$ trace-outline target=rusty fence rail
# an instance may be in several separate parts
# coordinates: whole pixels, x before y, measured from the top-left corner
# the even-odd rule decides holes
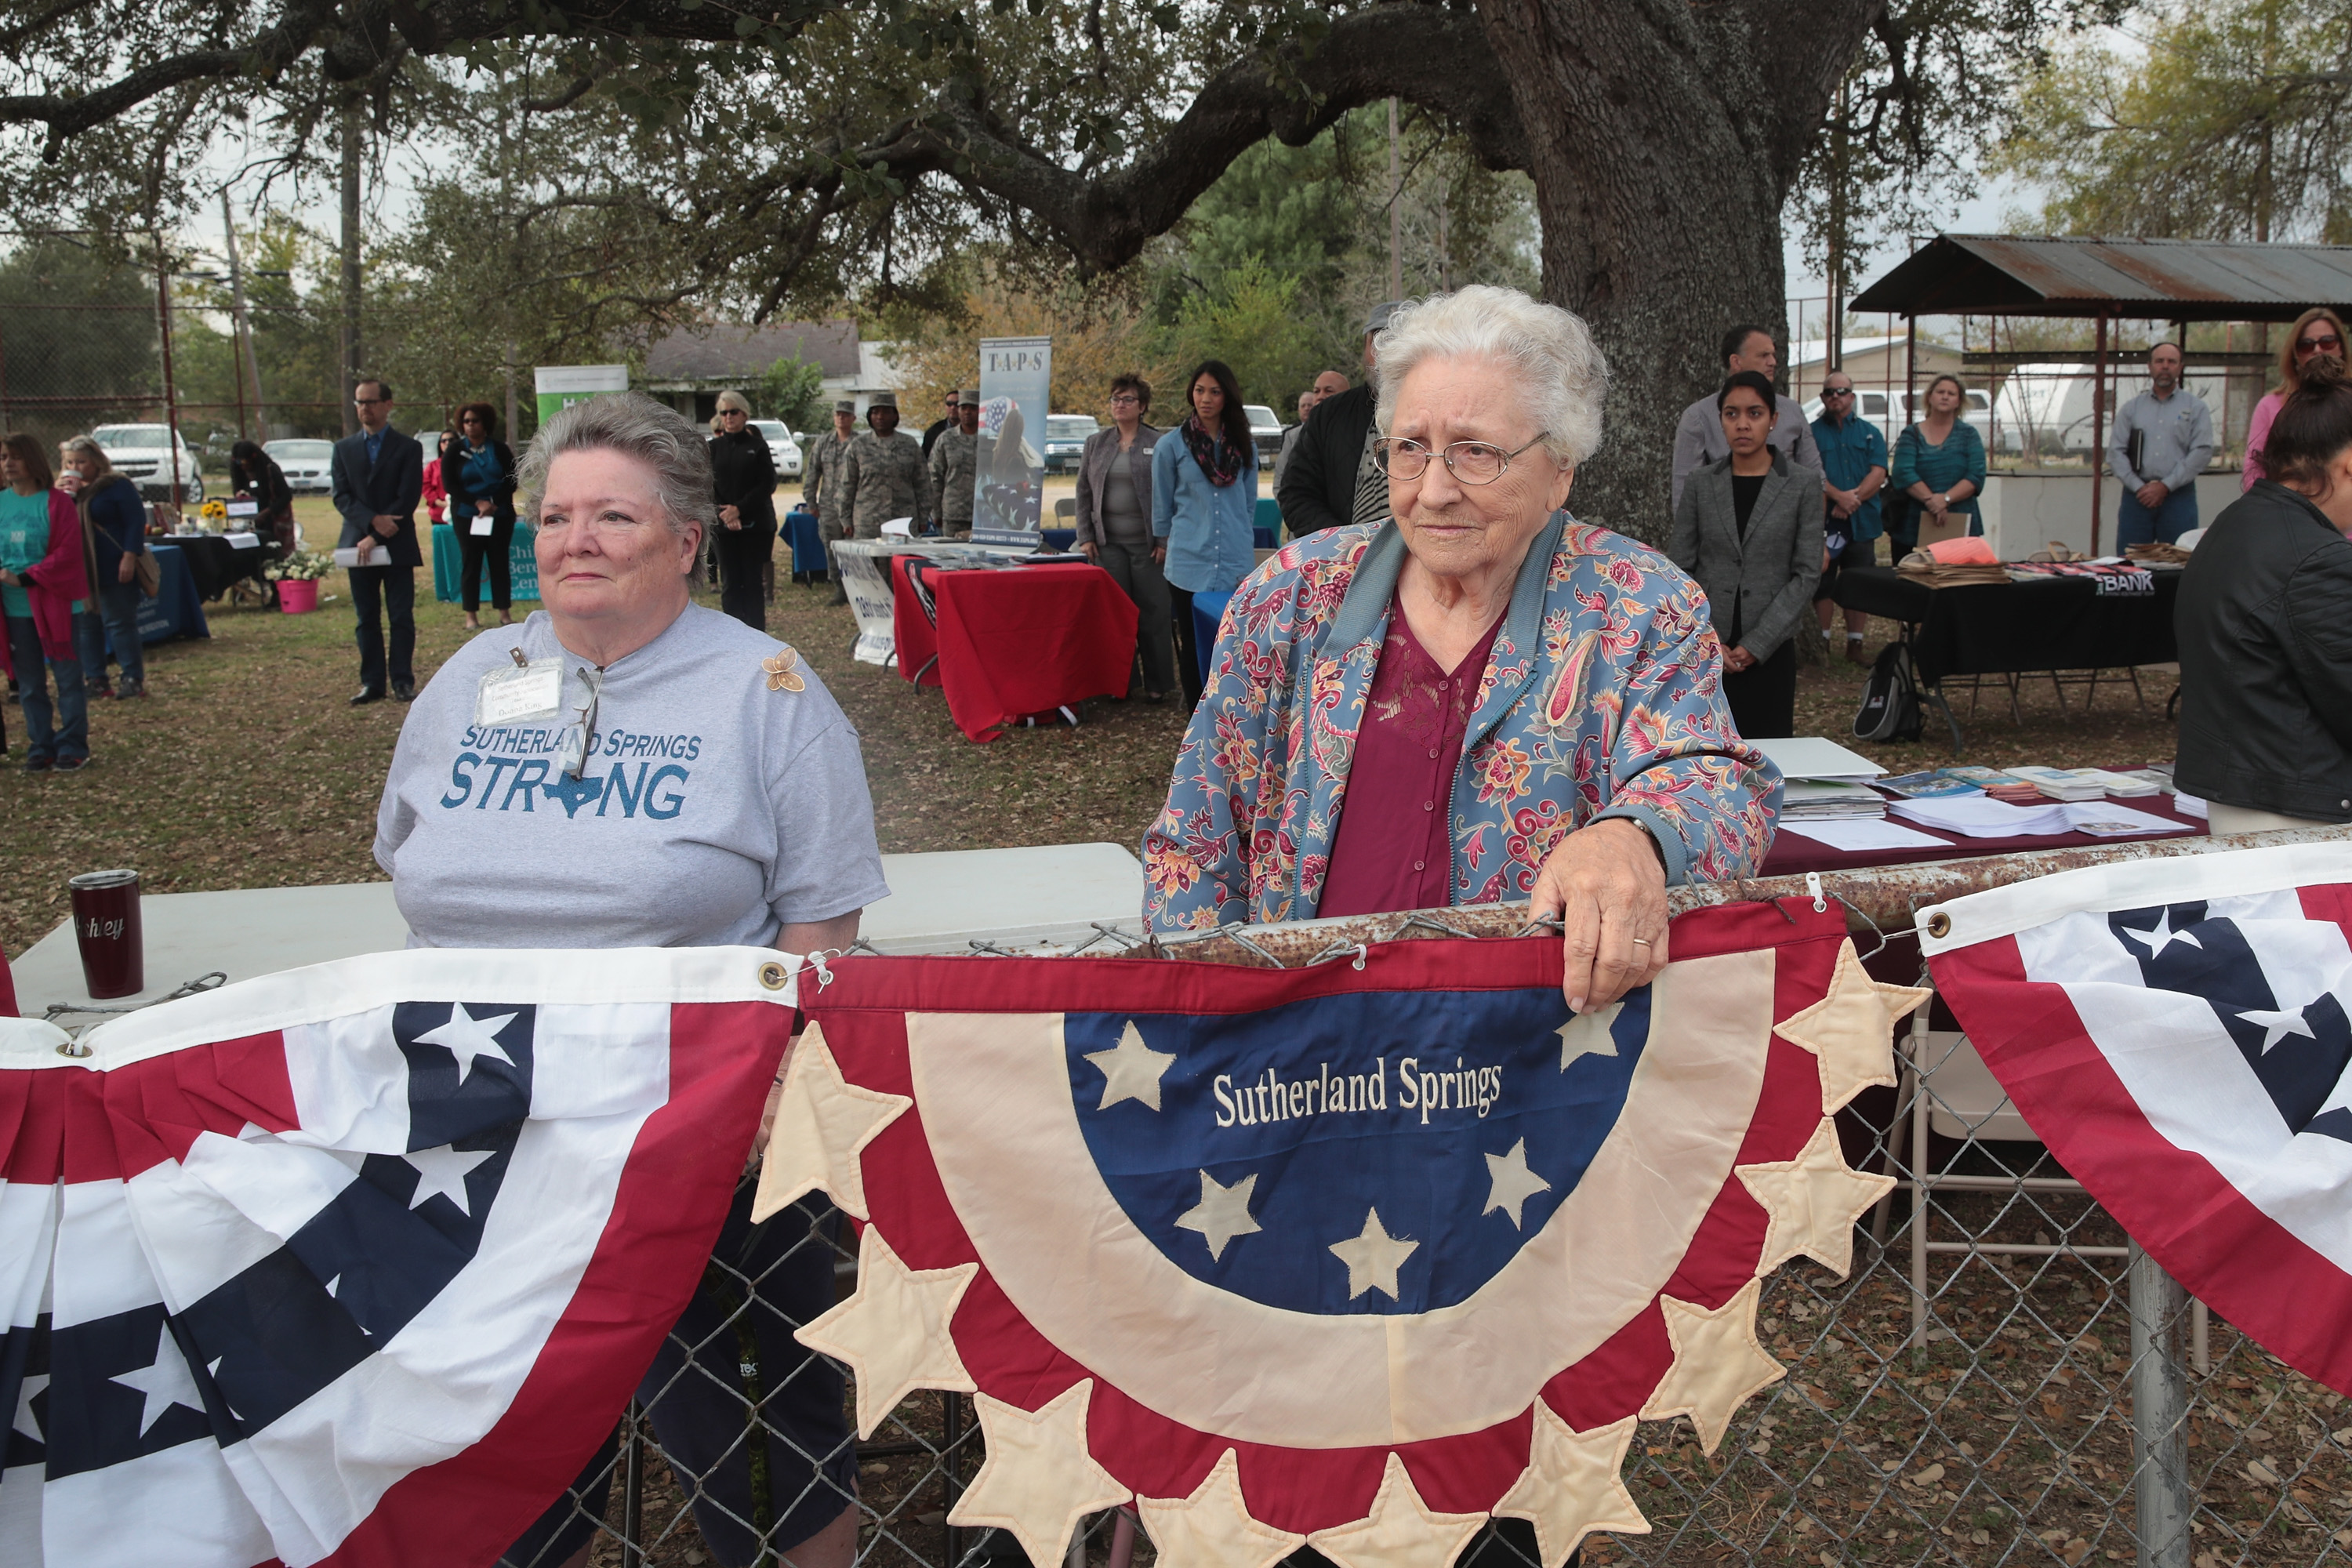
[[[1642,1425],[1625,1475],[1652,1533],[1587,1540],[1587,1564],[2085,1565],[2128,1563],[2163,1568],[2352,1564],[2352,1408],[2194,1305],[2032,1139],[1966,1041],[1929,1003],[1895,1041],[1902,1080],[1853,1131],[1849,1161],[1895,1176],[1897,1188],[1857,1229],[1853,1270],[1844,1279],[1801,1258],[1767,1281],[1758,1331],[1789,1375],[1747,1405],[1712,1458],[1682,1421]],[[856,1563],[972,1568],[1027,1561],[1001,1532],[950,1528],[946,1517],[981,1462],[980,1437],[964,1396],[917,1394],[863,1444],[840,1435],[813,1448],[779,1413],[843,1399],[842,1371],[788,1344],[792,1321],[767,1299],[774,1277],[814,1263],[845,1287],[855,1260],[828,1210],[779,1215],[792,1232],[784,1246],[721,1247],[704,1295],[733,1305],[674,1334],[614,1447],[570,1506],[597,1565],[847,1563],[847,1541],[797,1542],[809,1522],[856,1509]],[[1968,890],[2078,866],[2352,834],[2326,830],[2053,852],[1676,890],[1679,909],[1764,897],[1837,898],[1859,933],[1906,943],[1914,909]],[[1274,927],[1158,944],[1106,928],[1084,950],[1257,964],[1348,961],[1360,942],[1515,935],[1528,929],[1524,908]],[[1132,1568],[1153,1556],[1130,1514],[1097,1515],[1070,1547],[1069,1568]],[[688,1453],[664,1447],[665,1403],[683,1398],[726,1417]],[[1476,1568],[1533,1563],[1532,1540],[1504,1530],[1468,1549]],[[517,1563],[554,1564],[551,1550]]]

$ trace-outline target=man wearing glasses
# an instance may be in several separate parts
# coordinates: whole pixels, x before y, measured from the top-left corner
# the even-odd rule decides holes
[[[2150,390],[2133,398],[2118,411],[2109,439],[2107,459],[2111,474],[2125,487],[2118,506],[2116,547],[2160,542],[2169,545],[2200,522],[2194,481],[2212,456],[2214,442],[2210,413],[2200,398],[2182,386],[2183,354],[2179,346],[2168,341],[2156,344],[2149,353]]]
[[[423,563],[413,516],[422,496],[422,447],[416,440],[392,428],[393,390],[378,377],[358,381],[352,396],[361,429],[334,445],[331,464],[331,496],[342,521],[339,547],[357,551],[357,563],[349,572],[361,661],[361,688],[350,700],[353,707],[381,701],[389,693],[404,702],[414,700],[414,570]],[[390,621],[389,659],[382,620],[387,614]]]
[[[1878,494],[1888,478],[1888,452],[1884,435],[1874,424],[1857,416],[1853,379],[1842,370],[1832,370],[1824,376],[1822,414],[1811,426],[1822,467],[1825,504],[1824,567],[1815,597],[1821,636],[1826,641],[1831,637],[1835,613],[1833,588],[1838,574],[1844,567],[1874,564],[1877,540],[1884,531]],[[1863,663],[1866,611],[1846,610],[1845,654],[1852,662]]]

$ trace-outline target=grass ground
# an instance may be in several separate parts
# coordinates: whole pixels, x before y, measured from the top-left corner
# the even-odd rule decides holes
[[[8,765],[0,777],[0,949],[19,953],[64,918],[66,878],[82,870],[132,865],[151,893],[371,879],[381,876],[370,855],[373,814],[404,707],[347,707],[357,679],[347,591],[339,574],[324,582],[320,611],[305,616],[208,605],[212,637],[148,648],[150,700],[93,705],[93,767],[74,776],[28,775]],[[850,658],[853,620],[824,590],[784,583],[771,616],[771,629],[800,647],[859,728],[886,852],[1105,840],[1136,845],[1162,798],[1182,721],[1174,708],[1090,701],[1079,727],[1009,732],[985,746],[965,740],[949,720],[940,694]],[[2063,710],[2048,681],[2025,684],[2014,723],[2003,693],[1987,693],[1968,734],[1968,762],[2137,764],[2172,756],[2173,730],[2161,714],[2169,679],[2144,675],[2145,711],[2126,687],[2103,687],[2087,713],[2075,691]],[[1798,731],[1844,737],[1858,700],[1863,669],[1840,661],[1802,668]],[[417,669],[425,679],[464,640],[460,609],[429,599],[429,574],[420,573]],[[1931,729],[1920,742],[1858,748],[1897,772],[1950,761],[1949,737]],[[296,510],[313,547],[331,545],[334,521],[323,499],[304,498]],[[6,720],[21,757],[22,710],[9,709]],[[1869,645],[1874,650],[1890,628],[1876,626]]]

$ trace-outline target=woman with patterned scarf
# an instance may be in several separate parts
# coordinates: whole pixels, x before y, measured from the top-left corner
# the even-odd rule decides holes
[[[1202,670],[1192,602],[1195,593],[1230,593],[1255,564],[1253,527],[1257,494],[1256,451],[1234,371],[1220,360],[1203,362],[1189,379],[1191,412],[1171,439],[1161,438],[1152,457],[1152,530],[1155,557],[1171,585],[1179,679],[1188,708],[1197,707],[1202,692]]]

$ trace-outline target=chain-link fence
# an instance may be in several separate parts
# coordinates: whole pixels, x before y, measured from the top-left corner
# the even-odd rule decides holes
[[[210,275],[176,275],[168,294],[159,292],[152,270],[101,263],[57,236],[35,236],[0,264],[0,429],[30,434],[48,450],[69,436],[92,435],[149,500],[195,507],[226,478],[234,441],[340,435],[342,413],[331,323],[305,303],[247,300],[241,313]]]
[[[2291,1371],[2220,1320],[2208,1321],[2042,1150],[1938,1002],[1895,1038],[1902,1086],[1867,1094],[1840,1118],[1848,1163],[1896,1177],[1896,1190],[1858,1226],[1849,1279],[1800,1258],[1767,1281],[1757,1329],[1789,1375],[1744,1407],[1717,1453],[1705,1456],[1686,1422],[1643,1423],[1624,1475],[1654,1532],[1586,1541],[1586,1563],[2058,1564],[2129,1562],[2179,1568],[2352,1563],[2352,1415],[2342,1397]],[[946,1519],[982,1457],[967,1398],[928,1392],[907,1399],[866,1443],[850,1438],[842,1371],[790,1342],[794,1309],[814,1316],[854,1279],[855,1247],[827,1210],[779,1215],[779,1237],[756,1243],[732,1220],[694,1309],[641,1389],[620,1443],[562,1505],[570,1538],[542,1535],[517,1563],[562,1563],[593,1531],[586,1561],[614,1566],[793,1562],[804,1568],[851,1561],[846,1523],[810,1532],[853,1507],[857,1563],[956,1565],[1025,1562],[1009,1536],[950,1527]],[[1070,1547],[1070,1567],[1128,1568],[1154,1555],[1129,1512],[1097,1515]],[[1534,1562],[1533,1535],[1509,1521],[1475,1543],[1464,1560],[1484,1568]],[[1879,946],[1870,966],[1881,980],[1920,981],[1916,948],[1906,936]],[[1291,947],[1292,961],[1345,961],[1354,939]],[[1233,962],[1282,963],[1282,942],[1261,936]],[[1413,915],[1388,935],[1453,936],[1434,920]],[[1107,930],[1092,949],[1134,941]]]

